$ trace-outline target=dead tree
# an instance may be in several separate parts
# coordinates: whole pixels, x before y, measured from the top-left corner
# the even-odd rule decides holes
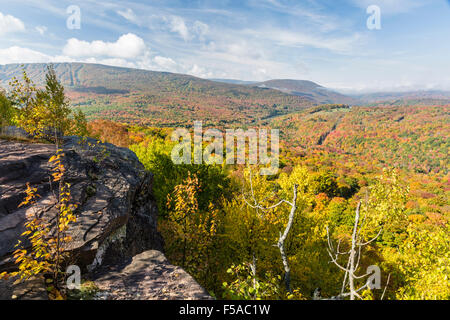
[[[370,287],[370,282],[368,281],[362,286],[356,289],[356,280],[366,278],[372,274],[368,273],[358,276],[355,274],[358,269],[361,259],[361,251],[363,247],[368,245],[374,241],[381,235],[382,228],[374,238],[366,242],[362,242],[361,231],[365,221],[365,215],[360,226],[360,212],[361,202],[359,202],[357,206],[352,236],[351,247],[349,251],[345,252],[340,252],[340,240],[335,250],[334,248],[329,234],[328,226],[327,228],[328,252],[332,260],[331,261],[339,268],[345,272],[344,279],[342,285],[341,293],[337,297],[341,298],[348,297],[352,300],[356,298],[362,299],[359,293],[363,290]],[[345,267],[338,263],[338,258],[344,255],[348,255],[347,265]],[[348,284],[349,291],[345,293]]]
[[[254,195],[251,171],[250,173],[250,182],[251,196],[253,203],[248,202],[244,196],[244,200],[251,208],[258,209],[265,211],[275,209],[284,203],[288,204],[291,207],[287,225],[286,226],[283,233],[280,232],[280,235],[276,245],[279,249],[285,273],[285,284],[287,292],[292,292],[290,284],[290,268],[287,256],[285,250],[285,242],[292,226],[297,208],[297,195],[298,185],[294,185],[293,190],[293,197],[292,201],[282,200],[276,204],[272,206],[268,207],[264,207],[259,204]]]

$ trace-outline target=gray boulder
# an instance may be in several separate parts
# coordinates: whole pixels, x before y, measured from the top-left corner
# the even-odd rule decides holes
[[[65,182],[70,183],[72,196],[78,207],[76,211],[77,221],[70,230],[73,241],[67,249],[74,253],[76,263],[84,270],[93,270],[101,264],[118,262],[150,249],[163,250],[163,241],[157,230],[157,209],[152,193],[152,175],[146,171],[134,153],[127,149],[108,144],[99,144],[93,139],[81,140],[77,137],[67,137],[63,146],[65,155],[64,162],[67,171]],[[55,152],[55,146],[46,144],[30,144],[0,140],[0,272],[16,268],[10,256],[24,229],[24,224],[27,215],[35,213],[49,219],[55,216],[55,199],[53,191],[56,186],[50,184],[48,160]],[[17,207],[23,199],[27,182],[38,188],[39,200],[34,207]]]
[[[96,272],[93,279],[97,286],[101,290],[97,295],[97,299],[102,300],[207,300],[212,299],[204,289],[189,275],[181,268],[170,264],[166,258],[161,252],[154,250],[149,250],[138,255],[129,260],[111,267],[100,267]]]
[[[82,267],[83,278],[94,280],[100,289],[97,299],[132,300],[167,299],[212,299],[199,284],[181,268],[171,265],[163,254],[163,240],[157,230],[157,208],[152,193],[153,176],[144,169],[134,153],[127,149],[108,144],[102,144],[92,139],[81,140],[77,137],[66,137],[62,148],[64,152],[64,164],[66,169],[65,182],[70,183],[72,198],[78,206],[76,210],[77,222],[72,225],[69,232],[73,240],[66,249],[72,253],[71,263]],[[17,270],[12,258],[12,254],[19,239],[27,243],[21,236],[27,215],[36,214],[50,221],[56,214],[54,190],[57,186],[50,184],[50,169],[48,163],[49,158],[56,153],[55,146],[48,144],[35,144],[0,140],[0,272]],[[38,277],[14,286],[12,280],[4,281],[0,280],[0,300],[9,299],[41,300],[47,298],[44,278]],[[25,197],[26,182],[38,189],[39,198],[35,206],[17,208]]]

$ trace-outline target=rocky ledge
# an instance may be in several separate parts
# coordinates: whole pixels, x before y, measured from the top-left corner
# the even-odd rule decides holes
[[[120,264],[109,267],[101,267],[93,276],[93,280],[101,291],[97,295],[97,299],[110,300],[198,300],[211,299],[204,289],[199,286],[184,270],[169,263],[164,255],[160,251],[153,250],[142,253]]]
[[[115,287],[118,295],[110,294],[108,299],[177,298],[206,298],[207,294],[203,290],[192,278],[179,268],[170,265],[161,252],[163,248],[163,241],[157,230],[157,208],[152,193],[152,175],[144,170],[143,166],[132,151],[109,144],[98,143],[92,139],[82,140],[77,137],[67,137],[62,147],[64,154],[64,163],[66,170],[65,182],[70,183],[72,197],[78,206],[76,210],[77,222],[69,229],[73,240],[67,250],[73,254],[75,264],[81,267],[84,274],[97,274],[100,288]],[[54,187],[50,182],[50,169],[47,162],[55,152],[55,145],[37,144],[0,140],[0,271],[11,271],[16,268],[11,255],[17,242],[21,237],[27,215],[35,213],[50,220],[55,216],[55,198],[53,192]],[[39,199],[33,207],[18,207],[25,195],[26,182],[38,189]],[[7,285],[0,283],[0,299],[14,291],[11,287],[5,294]],[[167,291],[164,295],[158,296],[157,292],[161,293]]]

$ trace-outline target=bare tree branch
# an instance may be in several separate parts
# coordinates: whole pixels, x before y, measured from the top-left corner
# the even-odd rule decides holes
[[[297,197],[298,185],[294,185],[293,192],[293,198],[291,202],[283,199],[276,204],[269,207],[264,207],[257,202],[256,197],[255,199],[251,170],[250,172],[250,187],[251,197],[254,203],[255,204],[250,203],[246,198],[243,191],[243,197],[246,204],[252,208],[257,209],[264,211],[275,209],[284,203],[288,204],[291,208],[289,215],[288,222],[285,228],[283,233],[280,232],[280,236],[278,240],[276,245],[279,249],[285,273],[285,283],[287,292],[292,292],[290,284],[290,268],[287,256],[285,250],[285,242],[293,225],[295,214],[297,210]]]
[[[358,243],[358,246],[365,246],[375,241],[381,234],[383,230],[383,228],[380,228],[379,232],[378,233],[375,237],[368,241],[364,243]]]
[[[356,280],[365,278],[371,275],[371,273],[366,273],[359,276],[355,274],[359,267],[361,260],[362,247],[368,245],[377,239],[382,234],[382,227],[376,236],[367,242],[360,242],[362,229],[366,222],[366,214],[360,219],[361,200],[356,207],[355,218],[351,241],[351,249],[347,252],[340,252],[340,245],[341,241],[339,240],[336,250],[334,248],[332,241],[331,241],[328,227],[326,228],[327,232],[328,252],[331,258],[331,262],[335,264],[337,267],[345,272],[340,295],[334,298],[350,297],[353,301],[355,298],[362,299],[359,292],[369,287],[369,283],[367,282],[362,286],[356,289]],[[344,267],[338,263],[338,257],[344,255],[349,255],[346,267]],[[349,288],[349,292],[345,292],[347,285]]]
[[[291,204],[291,208],[288,222],[283,234],[281,235],[278,241],[278,248],[279,248],[285,271],[285,281],[286,289],[289,293],[292,291],[290,285],[290,269],[284,246],[286,239],[293,224],[295,213],[297,209],[296,203],[297,197],[297,193],[298,185],[294,185],[293,195],[293,199]],[[288,203],[290,202],[285,201]]]
[[[382,295],[380,299],[383,300],[385,293],[389,283],[391,274],[389,273],[388,277],[387,282]]]

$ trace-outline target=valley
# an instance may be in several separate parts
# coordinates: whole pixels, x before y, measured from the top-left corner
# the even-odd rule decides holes
[[[352,300],[361,300],[364,311],[371,310],[370,300],[376,301],[376,313],[388,314],[383,306],[399,300],[439,300],[450,301],[450,41],[450,1],[388,0],[354,0],[130,1],[104,0],[61,1],[7,0],[0,8],[0,300],[73,300],[85,314],[84,304],[123,308],[125,304],[112,301],[136,301],[131,305],[171,319],[198,318],[236,319],[289,318],[311,307],[313,317],[327,310],[333,320],[338,313],[357,316]],[[64,320],[66,311],[56,312],[53,301],[46,307],[19,308],[21,301],[7,302],[6,310],[32,311],[30,318],[55,316]],[[414,305],[398,303],[402,315]]]
[[[197,281],[202,287],[194,286],[199,298],[208,298],[207,294],[220,299],[311,299],[319,286],[327,297],[337,295],[342,280],[341,270],[330,263],[327,246],[331,239],[348,246],[356,208],[361,207],[369,218],[364,237],[380,235],[361,255],[362,268],[380,264],[384,280],[393,279],[384,292],[374,290],[364,293],[368,299],[380,299],[386,294],[387,299],[448,298],[450,290],[447,283],[439,281],[447,272],[450,208],[449,162],[450,106],[444,99],[432,100],[429,95],[419,102],[404,95],[393,102],[390,95],[376,94],[379,100],[365,104],[361,101],[326,89],[311,82],[294,80],[275,80],[262,83],[223,83],[184,75],[83,64],[55,64],[55,77],[64,85],[67,107],[72,111],[83,111],[87,117],[60,120],[74,122],[70,130],[86,136],[77,143],[68,138],[72,148],[86,153],[86,167],[94,166],[99,173],[107,163],[113,171],[122,162],[147,171],[146,183],[152,186],[151,196],[153,223],[158,223],[157,231],[152,229],[151,238],[164,238],[164,252],[171,264],[180,267],[189,274],[184,276],[187,282]],[[261,165],[189,163],[176,164],[170,155],[176,143],[170,138],[176,129],[182,127],[192,131],[193,121],[203,121],[203,129],[280,129],[279,171],[273,176],[251,176]],[[280,232],[291,222],[292,233],[287,240],[287,255],[291,272],[289,285],[296,289],[284,288],[281,274],[285,274],[278,251]],[[41,119],[10,116],[22,113],[4,93],[1,101],[11,124],[21,125]],[[97,279],[97,285],[106,291],[117,287],[120,294],[104,293],[115,299],[136,299],[134,295],[118,284],[121,280],[118,274],[113,282]],[[26,72],[40,89],[47,80],[43,64],[24,65]],[[290,221],[288,206],[274,205],[280,199],[288,199],[294,186],[299,187],[296,214]],[[20,76],[21,66],[0,66],[1,84],[7,87],[9,77]],[[85,193],[76,195],[88,203],[98,196],[98,187],[87,185]],[[136,231],[147,227],[133,217],[126,227]],[[126,234],[126,243],[141,243],[143,235]],[[252,206],[246,199],[249,195],[270,209]],[[417,261],[416,249],[427,255],[428,259]],[[252,286],[253,281],[264,287],[265,291],[255,291]],[[153,244],[141,247],[138,252],[154,248]],[[257,256],[258,276],[252,273]],[[143,296],[156,296],[144,289]],[[87,147],[79,147],[86,138]],[[43,106],[36,100],[36,110]],[[147,287],[158,289],[152,282]],[[32,139],[26,143],[37,143]]]

